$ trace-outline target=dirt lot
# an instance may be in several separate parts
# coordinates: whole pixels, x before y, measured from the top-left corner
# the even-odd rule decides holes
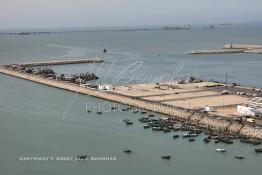
[[[251,97],[237,95],[236,92],[239,91],[239,87],[233,88],[232,87],[228,88],[230,94],[223,95],[222,92],[226,88],[222,86],[213,86],[218,84],[214,83],[207,82],[197,83],[179,84],[176,82],[168,82],[170,83],[160,84],[153,83],[143,84],[138,84],[122,86],[115,87],[114,93],[124,94],[125,95],[142,99],[149,101],[165,104],[188,109],[202,109],[206,106],[210,106],[214,107],[214,114],[226,117],[233,118],[241,115],[237,111],[237,105],[243,103]],[[257,123],[262,124],[262,120],[258,120]],[[251,88],[245,91],[253,91]]]
[[[184,100],[172,101],[167,101],[162,103],[166,104],[173,105],[185,108],[196,109],[200,109],[205,107],[206,106],[211,106],[215,107],[227,105],[235,105],[244,103],[247,99],[243,97],[235,95],[216,95],[218,96],[202,97],[191,99],[189,99],[185,98]]]

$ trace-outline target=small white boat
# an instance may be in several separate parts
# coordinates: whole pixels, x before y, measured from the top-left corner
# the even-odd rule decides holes
[[[226,152],[226,149],[218,149],[220,148],[216,149],[217,152]]]

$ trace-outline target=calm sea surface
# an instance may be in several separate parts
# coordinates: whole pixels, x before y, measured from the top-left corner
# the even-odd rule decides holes
[[[10,175],[17,174],[88,174],[97,175],[106,174],[110,175],[121,174],[178,174],[185,175],[192,174],[199,175],[212,174],[216,175],[227,174],[235,174],[242,175],[247,174],[260,175],[262,170],[261,166],[262,156],[254,153],[255,146],[242,144],[237,141],[232,145],[214,144],[216,143],[203,144],[203,134],[193,143],[189,143],[187,139],[181,139],[173,140],[174,133],[153,132],[142,128],[143,124],[138,122],[138,118],[142,115],[129,112],[113,111],[98,115],[94,112],[86,113],[86,103],[96,106],[104,103],[106,107],[109,102],[86,96],[49,87],[0,74],[0,174]],[[59,73],[94,72],[100,76],[99,82],[105,82],[119,84],[174,80],[194,75],[207,80],[213,79],[225,81],[225,73],[229,74],[229,81],[256,87],[262,87],[262,55],[250,54],[204,55],[193,56],[186,53],[194,49],[217,49],[228,43],[262,44],[262,25],[234,25],[213,30],[201,30],[198,26],[189,31],[128,32],[119,32],[87,34],[61,34],[18,36],[6,36],[0,35],[0,64],[62,59],[98,57],[103,59],[106,63],[93,65],[86,64],[80,65],[57,66],[53,67]],[[116,157],[118,160],[104,161],[42,161],[24,161],[19,159],[23,157],[75,157],[82,154],[86,154],[90,157]],[[129,119],[134,122],[133,126],[126,127],[123,123],[123,119]],[[133,154],[127,155],[122,152],[126,147],[135,150]],[[169,154],[174,157],[169,161],[162,160],[160,156]],[[224,148],[228,151],[224,154],[215,152],[215,148]],[[243,161],[236,159],[232,155],[242,155],[246,157]],[[108,50],[107,54],[101,53],[104,48]]]

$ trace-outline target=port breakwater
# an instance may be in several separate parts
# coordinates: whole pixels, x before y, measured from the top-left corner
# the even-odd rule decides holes
[[[189,53],[192,54],[222,54],[237,53],[244,53],[245,50],[243,49],[222,49],[220,50],[193,50]]]
[[[249,53],[262,54],[262,45],[251,45],[233,44],[225,44],[223,48],[224,49],[212,50],[193,50],[189,53],[192,54],[221,54],[244,53]]]
[[[250,45],[236,44],[225,44],[224,47],[224,49],[252,49],[250,50],[255,49],[262,49],[262,45]]]
[[[54,61],[38,62],[27,63],[23,63],[13,64],[15,65],[24,66],[22,67],[27,67],[44,66],[57,65],[74,64],[92,63],[100,63],[104,62],[104,61],[98,58],[95,58],[91,59],[82,59],[68,60]]]
[[[0,66],[0,73],[1,73],[39,83],[53,87],[78,93],[95,97],[114,102],[122,103],[122,104],[139,108],[147,110],[166,115],[170,117],[175,118],[182,121],[188,121],[197,125],[203,125],[210,128],[215,128],[219,130],[227,130],[241,135],[259,139],[262,139],[262,129],[253,127],[246,124],[242,126],[241,124],[223,119],[219,119],[207,116],[207,115],[200,113],[189,111],[174,107],[158,104],[160,103],[154,103],[131,97],[126,96],[108,91],[100,91],[95,89],[82,87],[77,85],[71,84],[61,81],[52,80],[38,76],[26,73],[19,72],[11,70],[4,66]]]

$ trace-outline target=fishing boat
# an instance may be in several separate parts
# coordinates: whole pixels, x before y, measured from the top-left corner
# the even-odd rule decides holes
[[[262,142],[258,140],[252,139],[247,139],[245,138],[240,140],[241,142],[255,145],[260,145]]]
[[[221,149],[219,148],[215,150],[218,152],[226,152],[226,149]]]
[[[240,159],[244,159],[244,156],[236,155],[234,155],[235,158]]]
[[[148,117],[154,117],[154,114],[149,114]]]
[[[179,135],[174,135],[173,137],[174,139],[179,138]]]
[[[167,128],[163,128],[163,132],[168,133],[166,132],[171,132],[171,129]]]
[[[180,127],[178,127],[174,126],[173,129],[173,131],[179,131],[180,129]]]
[[[196,140],[194,138],[190,138],[189,141],[190,142],[194,142]]]
[[[185,138],[192,137],[197,137],[199,135],[194,133],[190,133],[188,134],[183,134],[184,139]]]
[[[171,126],[167,126],[168,129],[173,130],[174,127],[170,125]]]
[[[126,149],[122,152],[127,153],[131,153],[133,151],[129,149]]]
[[[144,129],[147,129],[151,127],[148,125],[143,126]]]
[[[134,110],[133,113],[138,113],[139,111],[138,110]]]
[[[127,120],[126,125],[133,125],[133,122],[129,121],[128,122]]]
[[[262,153],[262,148],[259,148],[255,149],[255,152],[258,153]]]
[[[102,114],[102,112],[100,111],[98,111],[97,114]]]
[[[144,111],[139,112],[142,114],[146,114],[148,112]]]
[[[204,138],[204,142],[207,143],[211,142],[210,141],[208,138]]]
[[[143,117],[144,118],[140,118],[139,121],[145,123],[150,122],[149,118]]]
[[[161,127],[152,127],[152,130],[159,131],[163,130],[163,128]]]
[[[167,156],[163,156],[160,158],[165,159],[171,159],[171,156],[169,155],[165,155]]]

